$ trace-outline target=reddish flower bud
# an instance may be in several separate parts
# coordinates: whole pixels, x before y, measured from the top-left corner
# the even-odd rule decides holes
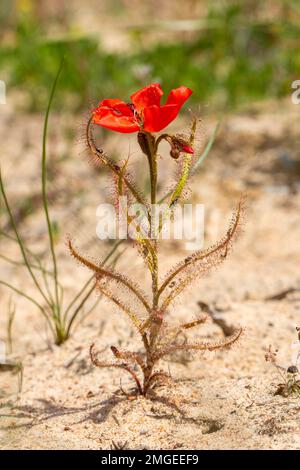
[[[155,139],[150,133],[148,136],[148,138],[145,133],[141,132],[139,132],[138,135],[138,142],[140,146],[140,147],[144,154],[149,155],[151,154],[151,149],[149,146],[149,139],[152,143],[152,145],[154,145]]]
[[[186,145],[182,147],[182,151],[186,153],[193,154],[194,154],[194,152],[193,148],[187,145]]]
[[[194,154],[194,150],[193,149],[189,144],[183,137],[176,135],[172,136],[170,135],[166,137],[166,139],[169,143],[171,147],[171,149],[170,153],[171,157],[175,159],[179,158],[180,154],[181,153],[185,153]]]

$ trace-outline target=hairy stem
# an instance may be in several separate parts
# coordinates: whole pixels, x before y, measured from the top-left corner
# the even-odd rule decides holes
[[[139,204],[145,205],[144,202],[145,202],[133,185],[128,179],[120,167],[112,162],[104,153],[102,149],[97,148],[93,139],[91,127],[92,127],[93,122],[91,117],[88,122],[86,129],[86,141],[89,149],[96,159],[96,160],[100,162],[106,166],[115,174],[119,177],[121,177],[124,183],[133,196]]]

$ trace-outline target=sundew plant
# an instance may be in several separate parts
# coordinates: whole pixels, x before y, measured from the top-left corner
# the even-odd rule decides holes
[[[171,379],[168,374],[159,368],[159,361],[177,350],[192,351],[213,351],[232,346],[241,336],[243,328],[239,328],[230,336],[214,342],[205,342],[188,338],[189,332],[204,323],[208,318],[204,315],[181,324],[171,322],[169,314],[172,308],[178,308],[178,298],[193,284],[225,260],[241,230],[243,223],[244,203],[242,199],[238,204],[223,238],[210,247],[196,251],[171,268],[167,274],[161,276],[159,265],[159,243],[164,224],[172,215],[176,207],[184,201],[189,178],[193,175],[201,162],[197,141],[199,119],[193,115],[189,131],[182,134],[161,133],[177,116],[182,106],[193,92],[184,86],[171,90],[165,104],[161,104],[163,92],[159,84],[153,83],[132,94],[130,104],[117,99],[105,99],[92,111],[86,127],[85,140],[93,161],[108,168],[113,175],[115,184],[115,205],[118,211],[120,197],[126,196],[132,204],[140,204],[146,208],[144,220],[137,220],[137,235],[133,241],[151,276],[152,295],[150,299],[136,282],[123,274],[81,254],[75,246],[70,236],[67,241],[70,252],[75,259],[94,273],[95,289],[110,301],[131,320],[143,346],[142,351],[130,351],[111,346],[112,360],[101,359],[93,344],[90,349],[91,360],[97,367],[114,367],[122,369],[130,374],[135,383],[137,393],[148,397],[156,387]],[[150,181],[149,196],[143,194],[137,187],[134,176],[129,173],[126,161],[115,162],[95,141],[93,134],[93,126],[100,126],[121,133],[137,133],[137,139],[142,155],[148,163]],[[162,141],[169,142],[171,161],[177,165],[177,177],[173,188],[164,188],[158,195],[157,184],[159,176],[158,161],[159,148]],[[159,210],[163,200],[166,208],[158,224],[154,215],[153,207]],[[131,224],[135,222],[128,211],[127,218]],[[186,338],[182,342],[182,332]]]

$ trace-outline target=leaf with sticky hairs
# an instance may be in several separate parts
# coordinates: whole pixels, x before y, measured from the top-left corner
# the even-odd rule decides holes
[[[135,382],[140,393],[142,394],[143,390],[140,382],[135,372],[131,369],[127,363],[109,362],[100,361],[97,356],[97,355],[94,350],[94,345],[93,343],[90,347],[90,354],[91,362],[96,366],[101,368],[105,367],[120,368],[124,370],[129,373]]]
[[[98,282],[97,281],[95,285],[97,290],[113,303],[122,311],[129,317],[134,325],[143,336],[143,323],[141,319],[139,319],[138,314],[137,314],[133,311],[129,305],[127,305],[119,299],[107,288],[103,286]]]
[[[243,328],[238,328],[231,336],[215,342],[201,342],[178,344],[172,344],[168,346],[163,349],[157,351],[154,356],[154,360],[158,360],[167,355],[177,351],[182,350],[189,351],[187,350],[204,351],[209,351],[211,352],[216,350],[230,347],[240,339],[243,332]]]
[[[182,293],[184,289],[190,286],[193,281],[197,280],[202,276],[208,273],[211,269],[216,267],[224,261],[232,248],[233,243],[241,232],[243,222],[244,206],[244,198],[239,203],[232,217],[231,223],[226,234],[219,242],[207,249],[197,251],[176,265],[170,272],[159,289],[159,296],[161,296],[167,289],[171,287],[171,291],[165,295],[162,305],[162,309],[165,310],[168,306],[178,295]]]
[[[69,250],[72,256],[83,265],[95,273],[97,281],[104,279],[113,280],[129,289],[137,298],[144,306],[149,313],[151,311],[150,307],[146,299],[146,296],[135,283],[122,274],[117,272],[112,269],[108,267],[104,267],[100,264],[94,264],[96,263],[79,254],[74,247],[69,236],[67,242]]]

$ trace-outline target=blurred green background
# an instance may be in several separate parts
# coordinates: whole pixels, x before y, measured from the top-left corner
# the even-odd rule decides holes
[[[246,106],[256,101],[283,97],[290,94],[292,81],[300,77],[300,4],[299,0],[272,0],[220,1],[192,0],[138,1],[134,0],[98,1],[89,0],[84,2],[73,0],[66,1],[0,0],[0,79],[5,80],[10,93],[18,92],[18,106],[28,111],[39,111],[45,109],[50,86],[56,73],[61,57],[65,55],[66,61],[55,103],[56,107],[74,111],[85,109],[103,97],[119,97],[126,100],[131,92],[152,81],[159,81],[166,91],[182,84],[194,89],[193,100],[214,109],[224,110]]]

